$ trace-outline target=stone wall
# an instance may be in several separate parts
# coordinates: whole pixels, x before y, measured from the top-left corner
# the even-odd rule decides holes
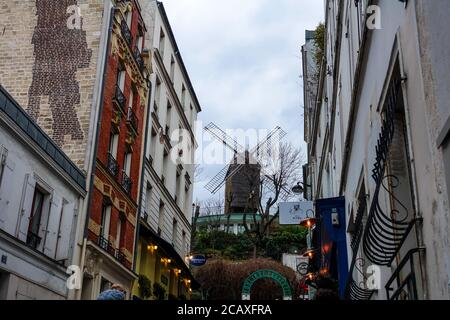
[[[77,165],[84,169],[85,154],[88,140],[94,87],[96,79],[97,62],[101,33],[104,2],[100,0],[25,0],[23,1],[3,1],[0,5],[0,82]]]

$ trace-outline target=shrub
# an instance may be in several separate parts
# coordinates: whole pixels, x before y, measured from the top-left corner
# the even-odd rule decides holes
[[[152,295],[152,286],[151,281],[147,276],[143,275],[139,275],[138,282],[140,294],[142,298],[146,299],[151,297]]]

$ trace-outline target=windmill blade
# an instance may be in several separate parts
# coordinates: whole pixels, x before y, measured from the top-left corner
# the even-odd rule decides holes
[[[230,165],[225,166],[222,170],[205,185],[205,188],[209,191],[214,194],[226,183],[226,180],[232,177],[240,171],[244,166],[243,164],[236,164],[230,171]]]
[[[215,193],[220,189],[225,182],[228,170],[229,170],[229,165],[227,165],[215,176],[205,185],[205,188],[209,191],[214,194]]]
[[[204,130],[208,132],[215,138],[220,142],[224,144],[227,147],[232,150],[236,153],[240,153],[244,152],[245,149],[238,143],[236,139],[233,138],[227,134],[225,132],[212,122],[203,128],[205,129]]]
[[[278,138],[278,142],[280,142],[286,135],[287,133],[280,127],[278,126],[272,130],[269,134],[250,151],[250,156],[259,159],[262,155],[266,154],[267,149],[270,153],[273,143],[273,139]]]

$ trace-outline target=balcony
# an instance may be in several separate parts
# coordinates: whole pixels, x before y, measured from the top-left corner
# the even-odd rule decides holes
[[[127,123],[137,134],[138,130],[138,120],[135,114],[132,109],[133,108],[129,108],[128,110],[127,117]]]
[[[125,256],[121,250],[119,249],[114,248],[114,247],[111,242],[107,240],[107,239],[100,235],[99,237],[98,235],[97,245],[104,250],[109,254],[112,256],[123,265],[127,267],[126,263],[127,261]]]
[[[118,85],[116,85],[115,91],[114,100],[123,112],[125,110],[126,100],[127,100],[125,96],[122,91]]]
[[[111,153],[108,153],[107,164],[107,168],[109,172],[113,177],[117,178],[119,171],[119,166],[117,161]]]
[[[122,177],[121,184],[123,188],[126,192],[129,196],[130,195],[132,186],[132,182],[131,178],[129,178],[125,171],[122,171]]]
[[[138,46],[134,46],[133,50],[133,54],[136,62],[138,65],[138,66],[141,71],[144,70],[145,66],[144,61],[142,57],[142,55],[140,51],[137,47]]]
[[[132,36],[129,28],[125,20],[122,20],[121,27],[121,31],[124,38],[130,47],[131,47],[132,40]]]

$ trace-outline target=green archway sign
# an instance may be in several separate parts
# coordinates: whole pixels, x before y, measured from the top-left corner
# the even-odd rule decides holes
[[[250,275],[245,281],[243,285],[242,294],[242,300],[250,300],[251,289],[255,282],[260,279],[267,278],[271,279],[275,281],[282,287],[283,295],[283,300],[292,300],[292,293],[291,288],[288,281],[282,275],[275,271],[271,270],[258,270]]]

